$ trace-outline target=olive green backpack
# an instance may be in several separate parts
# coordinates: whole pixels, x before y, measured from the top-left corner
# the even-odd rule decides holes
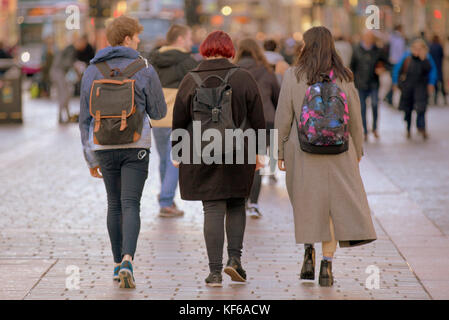
[[[130,79],[134,74],[146,66],[146,61],[139,57],[129,65],[122,71],[116,68],[111,69],[105,61],[94,64],[104,76],[104,79],[94,80],[91,87],[89,103],[90,113],[94,120],[93,140],[94,144],[103,145],[113,145],[126,144],[138,141],[140,139],[143,125],[143,114],[136,112],[135,93],[135,79]]]

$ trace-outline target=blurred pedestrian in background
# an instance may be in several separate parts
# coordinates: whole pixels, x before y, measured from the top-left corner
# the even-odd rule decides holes
[[[89,64],[90,60],[94,58],[95,54],[95,49],[89,44],[88,40],[88,36],[84,33],[77,41],[77,49],[76,54],[77,66],[76,64],[77,71],[80,75],[79,80],[75,83],[74,96],[79,96],[80,92],[81,75]]]
[[[435,64],[437,71],[437,80],[435,85],[434,96],[434,104],[437,105],[438,103],[438,93],[441,91],[443,99],[443,104],[449,103],[446,100],[446,93],[444,81],[443,70],[444,50],[440,40],[439,36],[435,34],[432,39],[432,41],[430,45],[429,52]]]
[[[449,36],[448,36],[445,42],[444,48],[444,52],[443,71],[443,78],[444,82],[443,85],[445,85],[446,92],[449,92]],[[449,98],[446,99],[448,100],[446,103],[449,105],[449,99]]]
[[[252,155],[245,155],[243,164],[236,163],[234,158],[233,164],[206,164],[201,158],[201,164],[193,164],[192,158],[193,152],[193,106],[198,107],[196,91],[200,90],[199,81],[202,81],[201,88],[220,90],[219,86],[225,87],[223,82],[227,83],[232,90],[231,101],[226,105],[228,109],[220,112],[231,112],[234,125],[239,128],[243,125],[243,129],[264,130],[266,125],[264,117],[262,98],[256,82],[249,72],[231,63],[228,59],[235,56],[234,46],[229,35],[221,31],[215,31],[208,35],[199,48],[205,60],[182,80],[175,103],[173,119],[173,130],[180,129],[187,130],[190,137],[190,162],[178,164],[180,171],[180,188],[182,200],[199,200],[203,201],[204,219],[204,234],[209,262],[210,274],[205,280],[207,286],[222,286],[223,250],[226,229],[228,261],[224,271],[235,281],[246,282],[246,273],[241,264],[241,258],[246,221],[245,202],[249,195],[253,182],[255,170],[259,169],[261,165],[258,155],[255,164],[250,164],[249,159]],[[212,123],[212,113],[206,114],[201,113],[205,122]],[[202,101],[216,100],[202,89],[203,94]],[[179,142],[173,141],[174,146]],[[194,113],[198,114],[199,108]]]
[[[170,28],[166,35],[166,44],[151,53],[150,60],[158,74],[163,87],[168,109],[167,117],[171,117],[173,112],[174,100],[179,86],[184,76],[199,64],[191,57],[192,37],[192,33],[189,27],[182,25],[173,24]],[[159,212],[159,216],[164,217],[174,217],[181,216],[185,213],[177,207],[174,201],[179,175],[179,170],[173,166],[171,159],[171,143],[170,136],[171,134],[172,118],[160,124],[153,122],[153,133],[159,157],[159,168],[161,184],[161,188],[158,198],[160,208]]]
[[[412,113],[414,109],[417,114],[416,124],[419,132],[425,140],[428,137],[425,120],[425,114],[427,109],[428,97],[433,93],[435,84],[436,84],[438,75],[436,66],[431,56],[428,52],[427,45],[423,39],[418,39],[412,42],[410,51],[405,54],[399,63],[395,65],[393,73],[393,83],[396,91],[399,87],[401,94],[399,109],[404,111],[405,115],[404,119],[407,124],[407,138],[411,138],[411,129]]]
[[[53,37],[50,36],[45,39],[43,51],[41,59],[41,71],[40,94],[41,97],[51,97],[51,82],[50,71],[53,63],[54,57],[54,42]]]
[[[348,67],[350,66],[353,50],[351,43],[345,39],[345,37],[341,35],[335,37],[335,47],[345,66]]]
[[[139,34],[143,29],[137,20],[126,16],[120,16],[107,25],[106,33],[108,41],[111,45],[97,52],[83,76],[80,101],[80,119],[79,124],[84,155],[92,176],[98,178],[103,178],[107,194],[107,228],[110,239],[114,262],[113,280],[120,280],[120,288],[136,288],[133,270],[134,259],[140,228],[140,202],[144,186],[148,175],[149,151],[151,144],[151,130],[148,117],[158,120],[166,115],[166,106],[160,82],[156,72],[140,55],[137,48],[140,41]],[[123,110],[119,126],[115,124],[103,125],[100,111],[98,111],[98,119],[94,119],[91,113],[92,91],[94,80],[104,80],[116,83],[131,78],[134,82],[129,97],[124,97],[122,101],[132,101],[136,104],[132,108],[135,121],[141,119],[142,123],[132,123],[131,116],[123,119]],[[133,143],[100,145],[92,133],[105,129],[103,138],[117,137],[120,131],[128,135],[127,128],[132,126],[141,127],[140,133],[134,132]],[[108,99],[118,87],[112,88],[106,83],[111,90],[101,94],[103,87],[98,86],[95,95],[98,100],[96,107],[108,110],[111,105]],[[110,128],[117,130],[111,134]],[[97,202],[96,209],[100,208]]]
[[[377,131],[378,107],[379,76],[376,72],[376,67],[378,67],[380,62],[387,66],[388,62],[387,59],[384,55],[382,50],[375,45],[375,34],[371,31],[366,31],[362,36],[362,40],[354,49],[350,65],[355,77],[355,85],[357,88],[359,93],[361,105],[361,110],[364,132],[366,142],[368,139],[368,133],[366,117],[367,99],[370,98],[373,119],[372,128],[372,132],[375,138],[379,138],[379,135]]]
[[[278,46],[275,40],[271,39],[267,39],[263,44],[265,52],[264,53],[265,57],[269,64],[272,70],[274,71],[278,81],[280,87],[282,82],[282,78],[285,72],[289,66],[282,55],[276,51]]]
[[[70,98],[73,94],[73,85],[68,81],[67,76],[68,73],[75,64],[77,52],[75,47],[76,43],[76,39],[73,39],[73,42],[61,51],[57,52],[51,67],[50,74],[53,86],[56,86],[57,98],[59,107],[58,118],[59,123],[65,123],[69,122],[71,117],[69,107]]]
[[[287,38],[285,38],[281,41],[280,52],[282,56],[283,56],[286,62],[290,65],[294,62],[295,58],[295,52],[297,48],[297,42],[291,37]]]
[[[406,41],[404,35],[403,37],[402,29],[402,25],[396,25],[393,31],[390,36],[389,41],[389,60],[390,64],[394,65],[398,63],[402,58],[405,53],[406,49]]]
[[[389,38],[389,63],[393,66],[397,64],[402,58],[406,50],[406,40],[403,34],[403,30],[402,25],[395,25],[394,29]],[[397,106],[398,97],[394,96],[393,98],[393,90],[391,84],[388,92],[385,98],[387,102],[391,105]],[[392,67],[390,73],[390,77],[392,77]],[[386,80],[386,74],[383,75],[384,80]],[[391,79],[387,81],[391,83]]]
[[[268,143],[271,139],[269,130],[274,129],[274,121],[276,108],[278,101],[280,89],[277,79],[261,48],[256,41],[250,38],[246,38],[239,42],[237,52],[234,61],[235,64],[249,71],[256,81],[258,85],[262,99],[264,117],[266,122],[267,138]],[[262,182],[262,178],[260,171],[256,171],[250,195],[248,201],[248,209],[249,213],[252,218],[260,218],[262,215],[258,203]],[[271,161],[270,166],[270,178],[273,179],[276,165],[276,162]]]
[[[376,236],[358,164],[363,155],[363,133],[360,109],[360,101],[354,85],[352,72],[345,67],[335,48],[332,35],[326,27],[313,27],[304,33],[305,46],[296,65],[287,71],[281,89],[278,107],[276,113],[275,128],[279,130],[279,169],[286,172],[286,185],[293,208],[296,243],[304,243],[306,248],[301,273],[301,279],[315,279],[315,251],[312,243],[322,242],[323,259],[320,266],[319,282],[321,286],[333,286],[332,261],[338,240],[343,248],[368,243],[375,240]],[[304,101],[306,94],[311,94],[311,85],[321,81],[323,75],[334,81],[343,92],[349,117],[348,129],[349,133],[349,150],[338,154],[314,154],[306,152],[301,149],[298,132],[298,120],[305,107],[311,100]],[[316,97],[324,93],[314,91],[313,95]],[[308,115],[314,116],[313,110]]]

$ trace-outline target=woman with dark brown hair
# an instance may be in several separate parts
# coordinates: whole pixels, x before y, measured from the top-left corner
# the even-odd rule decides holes
[[[270,138],[270,130],[274,128],[274,118],[280,90],[276,76],[266,58],[262,49],[255,40],[248,38],[240,41],[238,47],[234,63],[250,72],[258,84],[263,104],[263,110],[266,123],[268,145]],[[260,218],[262,215],[258,206],[258,201],[260,193],[262,176],[258,170],[254,176],[253,184],[248,201],[248,209],[249,213],[252,218]],[[273,179],[276,164],[274,159],[270,165],[270,172]]]
[[[323,286],[333,286],[332,260],[338,241],[341,247],[349,247],[368,243],[376,239],[367,199],[360,173],[358,164],[363,154],[363,130],[359,97],[354,85],[352,72],[345,67],[334,46],[332,34],[324,27],[313,27],[304,33],[304,46],[295,66],[287,70],[282,86],[275,119],[275,127],[278,131],[279,146],[278,159],[279,170],[286,171],[286,185],[293,208],[296,242],[306,244],[306,248],[300,279],[314,280],[315,276],[315,250],[312,243],[322,242],[323,255],[318,283]],[[325,134],[316,140],[334,138],[341,128],[344,133],[341,137],[343,145],[316,144],[313,148],[306,148],[303,141],[308,138],[312,138],[319,132]],[[332,116],[335,114],[328,113],[329,107],[342,106],[332,111],[343,111],[343,116],[329,120],[321,114]],[[329,88],[336,91],[338,95],[326,93]],[[310,128],[309,132],[303,135],[303,127]],[[327,130],[321,130],[327,126]]]

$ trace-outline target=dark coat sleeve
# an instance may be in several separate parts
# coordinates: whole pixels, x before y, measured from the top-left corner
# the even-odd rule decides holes
[[[278,101],[280,92],[280,87],[276,77],[274,73],[270,73],[271,83],[271,99],[275,109],[277,108]]]
[[[266,125],[263,108],[263,104],[260,92],[257,84],[255,80],[251,74],[245,71],[246,76],[240,76],[241,81],[246,84],[246,95],[247,115],[250,127],[256,131],[256,145],[259,145],[257,130],[262,129],[266,129]],[[258,151],[267,151],[265,150],[260,150],[257,147]]]
[[[188,73],[184,78],[180,84],[176,98],[173,111],[173,115],[172,130],[181,129],[187,129],[188,125],[192,122],[191,108],[191,104],[193,93],[195,88],[195,84],[193,80]],[[177,144],[178,140],[172,142],[173,146]]]

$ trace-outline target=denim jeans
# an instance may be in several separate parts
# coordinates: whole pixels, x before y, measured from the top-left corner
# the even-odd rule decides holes
[[[100,150],[95,152],[100,164],[100,169],[103,176],[103,180],[106,188],[108,205],[107,222],[108,231],[115,263],[120,263],[124,255],[128,254],[134,257],[140,228],[140,202],[144,185],[148,175],[149,155],[149,149],[118,149]]]
[[[156,144],[156,148],[158,152],[160,160],[159,165],[160,176],[161,184],[161,190],[159,196],[159,204],[161,208],[172,206],[178,182],[179,176],[179,170],[175,167],[173,165],[171,161],[171,142],[170,138],[171,132],[171,128],[154,128],[152,129]]]
[[[373,88],[375,89],[359,89],[359,94],[361,106],[362,124],[363,122],[364,133],[366,134],[368,133],[366,119],[366,101],[369,96],[371,99],[371,105],[373,116],[373,131],[377,131],[378,106],[378,88]]]
[[[416,112],[417,114],[416,121],[416,125],[418,129],[425,129],[425,111],[421,111],[423,112]],[[405,112],[405,115],[404,120],[406,121],[407,125],[407,131],[411,132],[409,131],[411,130],[412,114],[413,110],[409,110]]]

